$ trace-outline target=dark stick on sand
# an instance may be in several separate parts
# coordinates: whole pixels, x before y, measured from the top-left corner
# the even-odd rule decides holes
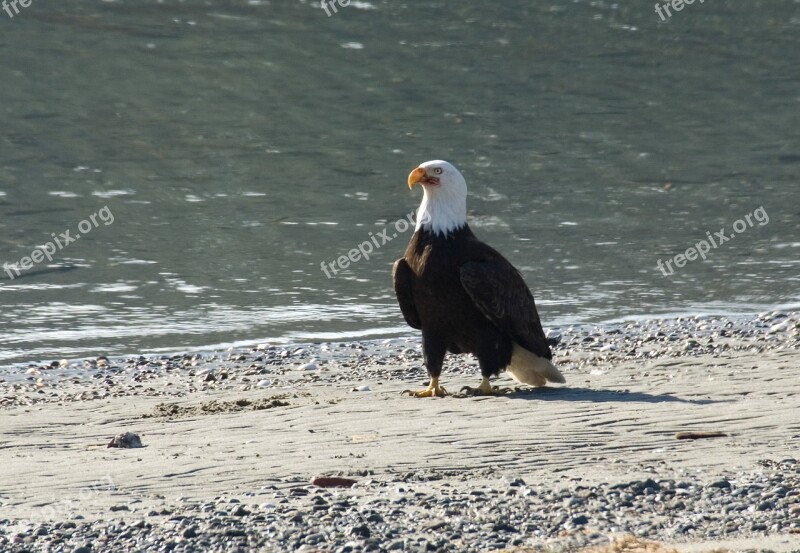
[[[700,432],[694,431],[687,432],[678,432],[675,437],[680,440],[684,440],[689,439],[693,440],[697,439],[714,438],[721,437],[725,437],[728,435],[726,433],[719,431]]]

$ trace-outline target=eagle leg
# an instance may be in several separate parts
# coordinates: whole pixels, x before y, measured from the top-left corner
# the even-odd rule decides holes
[[[443,397],[449,394],[446,390],[438,384],[438,378],[432,376],[428,387],[424,390],[416,392],[409,390],[405,390],[401,393],[406,394],[407,392],[410,396],[418,398],[425,397]]]
[[[461,390],[461,392],[468,396],[492,396],[505,395],[514,391],[510,388],[501,388],[498,386],[492,386],[487,377],[483,377],[479,386],[475,388],[464,386]]]

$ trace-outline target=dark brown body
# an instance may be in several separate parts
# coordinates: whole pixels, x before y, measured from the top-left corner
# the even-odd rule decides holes
[[[510,362],[514,342],[542,357],[552,359],[536,310],[534,299],[518,271],[498,252],[475,237],[467,224],[444,237],[422,229],[414,233],[402,258],[394,265],[394,287],[403,315],[410,326],[421,329],[425,364],[431,377],[439,377],[446,352],[474,354],[478,358],[482,375],[488,377],[499,374]]]

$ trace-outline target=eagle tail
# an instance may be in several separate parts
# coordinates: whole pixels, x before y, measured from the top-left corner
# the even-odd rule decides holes
[[[545,386],[547,382],[565,383],[565,379],[558,369],[548,359],[538,356],[532,352],[522,347],[515,342],[513,348],[511,360],[506,370],[513,379],[520,383],[527,384],[536,387],[540,387]]]

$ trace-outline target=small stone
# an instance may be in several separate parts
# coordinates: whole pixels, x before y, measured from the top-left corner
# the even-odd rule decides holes
[[[589,519],[584,515],[580,515],[576,517],[574,517],[571,521],[572,525],[577,526],[586,525],[589,521]]]
[[[241,505],[238,505],[236,509],[231,513],[233,514],[231,515],[240,517],[245,516],[250,514],[250,511],[249,511]]]
[[[773,502],[768,500],[764,501],[760,502],[757,507],[758,512],[759,511],[764,511],[774,509],[775,506]]]
[[[111,439],[107,446],[109,448],[139,448],[143,447],[140,437],[136,433],[130,432],[127,432],[120,434]]]
[[[333,487],[351,487],[358,481],[348,478],[338,477],[316,476],[311,480],[311,484],[316,486],[328,488]]]
[[[630,486],[631,491],[636,495],[651,495],[655,492],[660,490],[660,485],[652,479],[648,478],[647,480],[643,481],[632,482]]]
[[[189,526],[191,527],[185,529],[182,535],[185,538],[192,538],[197,537],[198,533],[197,532],[197,526]]]
[[[731,489],[731,485],[729,481],[725,479],[720,480],[712,483],[708,485],[709,488],[730,489]]]
[[[369,538],[371,534],[369,527],[366,525],[357,525],[359,526],[354,526],[349,529],[348,534],[354,536],[362,538]]]
[[[503,522],[499,522],[494,524],[492,528],[493,532],[509,532],[514,533],[518,532],[517,528],[507,523]]]
[[[304,542],[311,545],[316,544],[325,540],[325,535],[321,533],[313,533],[306,536]]]
[[[785,331],[789,329],[791,324],[790,320],[787,320],[771,326],[768,331],[768,334],[772,334]]]

